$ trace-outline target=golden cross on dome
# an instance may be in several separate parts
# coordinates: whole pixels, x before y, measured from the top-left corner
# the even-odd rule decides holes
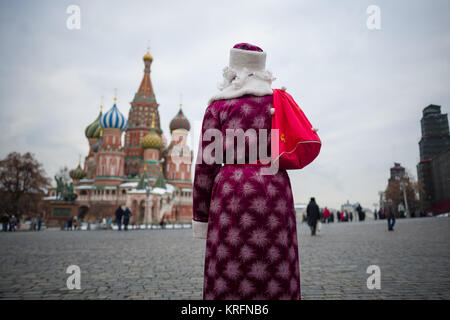
[[[81,154],[79,154],[79,161],[78,166],[81,166]]]
[[[117,88],[115,88],[114,91],[114,104],[118,103],[117,102]]]
[[[180,109],[182,109],[182,93],[180,93]]]
[[[101,98],[100,111],[101,112],[102,112],[103,104],[104,97],[102,94]]]

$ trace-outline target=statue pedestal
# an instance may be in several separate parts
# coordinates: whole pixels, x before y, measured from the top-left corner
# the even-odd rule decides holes
[[[77,214],[78,210],[78,206],[72,202],[64,201],[60,200],[50,201],[49,211],[46,217],[46,222],[48,227],[63,226],[69,219]]]

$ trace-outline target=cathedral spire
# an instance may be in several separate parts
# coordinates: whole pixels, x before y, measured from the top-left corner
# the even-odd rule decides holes
[[[153,60],[153,58],[150,53],[148,49],[147,52],[144,56],[143,59],[145,67],[144,71],[144,75],[137,93],[138,96],[143,96],[148,98],[152,98],[154,97],[154,93],[150,77],[150,67]]]

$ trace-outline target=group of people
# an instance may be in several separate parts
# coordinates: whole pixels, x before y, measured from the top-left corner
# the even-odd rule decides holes
[[[66,221],[64,228],[67,231],[77,230],[81,230],[81,226],[82,222],[80,218],[77,216],[72,216],[74,217],[70,217],[69,220]]]
[[[335,212],[330,211],[326,206],[322,211],[317,205],[317,213],[315,207],[316,205],[315,198],[311,198],[310,203],[308,204],[306,217],[304,215],[304,222],[307,222],[311,226],[317,225],[318,227],[317,223],[333,223],[336,216],[337,222],[352,222],[354,218],[353,212],[345,210],[338,210]],[[356,213],[358,216],[359,221],[364,221],[366,217],[365,213],[360,205],[356,209]],[[315,230],[313,233],[315,234]]]
[[[122,205],[118,207],[115,213],[117,226],[119,231],[122,229],[122,223],[125,231],[127,231],[130,220],[130,218],[132,214],[128,207],[124,204],[122,204]]]
[[[41,216],[37,217],[37,218],[35,217],[31,218],[30,229],[32,231],[40,231],[42,227],[43,223]]]
[[[311,230],[311,235],[314,236],[319,229],[320,232],[320,223],[329,223],[334,222],[334,213],[332,212],[326,207],[321,211],[319,207],[316,202],[314,197],[312,197],[307,207],[306,212],[306,216],[304,216],[304,222],[308,222],[307,223]],[[380,219],[387,219],[388,225],[388,230],[393,231],[396,220],[395,215],[394,209],[392,205],[387,205],[386,208],[374,212],[374,216],[375,220]],[[344,210],[340,211],[336,211],[337,222],[353,222],[353,212]],[[361,206],[358,204],[356,211],[359,221],[365,221],[366,215]],[[401,212],[398,213],[402,216]]]
[[[6,232],[7,231],[16,231],[16,230],[18,227],[19,222],[15,215],[14,214],[10,215],[9,215],[5,213],[0,218],[2,226],[2,231]]]

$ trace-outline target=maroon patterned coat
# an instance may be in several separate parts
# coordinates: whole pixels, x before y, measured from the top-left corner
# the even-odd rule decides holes
[[[248,165],[235,165],[207,164],[203,161],[196,165],[194,183],[194,233],[207,229],[204,274],[204,299],[300,299],[300,278],[296,223],[292,192],[289,178],[286,171],[280,169],[275,175],[261,175],[262,166]],[[218,129],[226,137],[226,129],[267,129],[270,134],[272,99],[271,95],[259,97],[251,95],[246,95],[239,98],[215,101],[207,107],[202,126],[202,135],[208,129]],[[202,141],[199,153],[209,145],[211,141]],[[223,141],[224,159],[227,148],[225,137]]]

